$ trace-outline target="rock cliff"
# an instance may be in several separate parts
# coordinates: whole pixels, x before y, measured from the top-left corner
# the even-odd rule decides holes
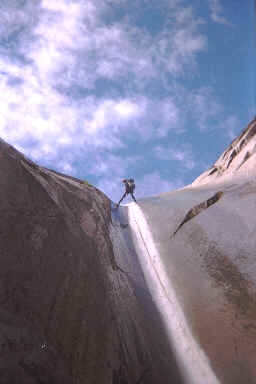
[[[111,222],[110,201],[105,195],[95,188],[79,180],[36,165],[2,140],[0,146],[0,216],[0,356],[0,384],[116,384],[155,383],[158,376],[158,383],[169,383],[172,375],[179,382],[174,360],[170,370],[168,356],[173,356],[166,342],[163,332],[159,331],[154,344],[162,345],[162,356],[156,356],[158,349],[152,345],[151,335],[154,330],[146,325],[147,320],[140,306],[140,299],[135,294],[129,275],[122,271],[116,262],[109,233],[109,226]],[[157,315],[148,300],[151,310],[152,317]],[[153,364],[153,355],[159,361]]]
[[[255,222],[254,217],[255,205],[256,119],[230,145],[211,168],[198,177],[193,183],[179,190],[139,201],[138,208],[122,207],[115,211],[110,201],[102,192],[80,180],[36,165],[1,139],[0,143],[0,268],[0,384],[208,384],[212,383],[235,384],[254,384],[256,375],[254,358],[256,351],[255,316]],[[199,347],[198,351],[187,346],[180,350],[183,336],[188,340],[187,331],[179,321],[172,329],[170,338],[169,325],[177,310],[176,299],[170,299],[170,294],[175,291],[192,336]],[[138,257],[140,250],[134,246],[136,236],[142,244],[146,253],[144,259]],[[213,372],[213,376],[205,376],[204,364],[209,365]],[[146,224],[152,233],[151,245],[147,243],[148,236]],[[175,346],[175,329],[182,335]],[[166,320],[167,307],[172,308],[172,315]],[[139,215],[145,215],[145,224],[138,222]],[[199,359],[203,353],[206,357],[199,365]],[[150,280],[153,275],[157,277],[157,284]],[[196,376],[201,363],[202,373]]]
[[[170,284],[174,287],[192,338],[197,344],[191,352],[191,360],[187,359],[189,351],[180,350],[181,359],[191,365],[184,380],[188,384],[220,383],[225,384],[255,384],[256,370],[255,364],[256,346],[255,320],[256,316],[255,304],[256,286],[255,238],[256,176],[255,166],[256,162],[255,152],[256,142],[256,120],[253,120],[227,148],[212,167],[201,175],[192,184],[181,189],[140,201],[139,206],[147,221],[162,264],[161,268],[157,269],[158,275],[163,270],[166,277],[165,290],[168,296],[172,294]],[[205,378],[199,369],[200,359],[202,368],[210,368]],[[194,355],[196,364],[192,364]]]
[[[0,371],[0,383],[17,383],[96,383],[110,382],[106,378],[111,370],[107,356],[113,356],[117,347],[117,338],[113,318],[114,314],[109,299],[112,287],[108,276],[109,270],[116,271],[116,266],[108,233],[108,224],[110,220],[110,202],[100,191],[78,180],[35,165],[2,140],[0,146],[1,165],[0,170],[0,215],[0,285],[0,352],[1,356]],[[113,338],[113,343],[108,342]]]
[[[233,140],[232,142],[210,169],[201,174],[192,184],[193,187],[214,182],[215,184],[229,182],[231,178],[242,179],[246,177],[255,177],[256,149],[256,119],[254,119],[241,133],[238,137]]]

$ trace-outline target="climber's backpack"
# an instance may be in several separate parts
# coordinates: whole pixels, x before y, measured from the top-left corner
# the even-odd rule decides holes
[[[129,187],[129,190],[132,194],[135,188],[135,184],[133,179],[129,179],[128,178],[127,183]]]

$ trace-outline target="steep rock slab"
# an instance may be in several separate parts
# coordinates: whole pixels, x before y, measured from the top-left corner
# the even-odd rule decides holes
[[[191,207],[197,207],[202,201],[206,201],[218,191],[219,185],[213,185],[194,188],[187,188],[160,196],[140,201],[140,207],[144,214],[160,257],[168,284],[163,283],[168,296],[173,297],[169,287],[173,287],[184,314],[186,321],[199,348],[203,350],[209,360],[209,364],[221,384],[238,384],[243,383],[254,384],[256,375],[255,361],[256,351],[256,337],[255,326],[256,314],[255,305],[256,289],[255,236],[256,226],[254,218],[256,190],[255,181],[246,182],[236,186],[227,185],[220,200],[189,220],[181,227],[174,237],[170,237]],[[196,382],[202,384],[208,382],[203,379]],[[161,270],[157,271],[161,279]],[[186,383],[191,384],[189,378]]]
[[[255,321],[256,317],[255,304],[256,290],[255,235],[256,227],[254,218],[255,214],[256,184],[255,179],[256,159],[255,155],[256,137],[256,120],[253,120],[248,126],[230,145],[220,157],[212,168],[201,175],[191,184],[182,189],[139,201],[139,203],[148,224],[163,265],[164,271],[180,302],[187,322],[198,345],[204,351],[215,374],[221,384],[255,384],[256,371],[255,367],[256,343]]]
[[[110,202],[102,193],[74,178],[37,166],[5,143],[1,142],[0,195],[0,282],[1,286],[0,335],[0,376],[3,383],[16,383],[137,384],[170,383],[181,382],[172,353],[164,341],[157,342],[157,338],[164,339],[164,330],[150,301],[141,277],[134,277],[127,268],[131,262],[124,258],[125,251],[116,260],[109,235],[110,218]],[[254,121],[248,127],[219,160],[222,171],[214,170],[202,175],[191,185],[172,193],[140,202],[168,276],[176,291],[195,338],[206,354],[222,384],[255,384],[255,292],[254,233],[255,189]],[[224,192],[217,204],[207,204],[219,191]],[[120,222],[120,230],[127,230],[127,223]],[[184,220],[174,238],[169,237]],[[155,313],[149,322],[147,313]]]
[[[38,166],[23,156],[2,140],[0,146],[1,165],[0,170],[0,288],[0,352],[1,356],[0,369],[1,384],[67,383],[71,384],[114,383],[116,372],[121,365],[122,355],[119,351],[120,341],[117,325],[118,314],[113,291],[113,283],[110,277],[119,273],[108,232],[108,227],[110,220],[110,202],[101,192],[77,179],[63,175]],[[127,377],[125,382],[130,383]]]
[[[112,211],[112,223],[110,229],[111,237],[113,244],[116,261],[123,273],[119,274],[118,279],[113,279],[116,296],[116,302],[118,306],[118,327],[120,335],[121,344],[121,348],[124,352],[123,357],[123,364],[117,373],[117,383],[123,383],[122,378],[129,377],[129,383],[160,384],[179,384],[183,383],[182,375],[177,365],[176,356],[168,337],[164,324],[162,316],[155,302],[151,292],[152,280],[145,279],[145,272],[144,265],[141,264],[141,258],[145,257],[148,263],[148,255],[143,256],[135,245],[134,232],[140,232],[128,214],[130,207],[122,207]]]
[[[171,347],[166,341],[165,332],[137,264],[131,258],[127,248],[129,236],[120,241],[121,252],[113,252],[112,236],[122,239],[117,233],[129,232],[128,222],[111,218],[110,201],[100,191],[79,180],[36,165],[2,140],[0,146],[1,165],[0,170],[0,215],[0,303],[0,380],[1,384],[153,384],[182,384]]]
[[[255,167],[256,159],[255,155],[256,151],[256,119],[254,119],[241,133],[238,137],[234,139],[228,147],[213,165],[210,169],[204,172],[197,178],[194,181],[191,185],[193,187],[200,185],[208,184],[212,182],[219,183],[231,182],[231,179],[243,179],[246,177],[255,177]]]
[[[108,237],[109,201],[103,194],[77,180],[53,172],[37,166],[22,156],[10,146],[1,141],[0,146],[1,159],[0,176],[1,183],[0,194],[0,251],[1,317],[1,355],[0,378],[6,377],[6,383],[18,382],[23,383],[73,383],[112,382],[112,368],[108,360],[113,358],[117,336],[112,319],[112,310],[109,297],[112,287],[108,277],[108,271],[115,268],[111,243]],[[108,341],[113,338],[113,343]]]

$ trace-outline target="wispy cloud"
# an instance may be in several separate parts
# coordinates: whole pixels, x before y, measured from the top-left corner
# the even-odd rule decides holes
[[[104,152],[104,153],[95,154],[91,157],[88,158],[88,173],[98,176],[102,176],[108,178],[117,178],[120,180],[130,175],[127,175],[128,170],[138,162],[142,160],[142,156],[126,156],[126,157]]]
[[[77,176],[77,170],[76,168],[71,166],[70,163],[63,161],[62,161],[57,164],[57,168],[61,171],[67,174],[75,176],[76,174]]]
[[[201,87],[188,93],[187,94],[187,106],[186,108],[190,116],[195,120],[197,125],[201,131],[206,131],[210,129],[214,126],[214,120],[219,119],[223,112],[223,108],[219,102],[215,94],[213,89],[210,87]]]
[[[169,68],[177,73],[185,67],[190,66],[189,68],[196,67],[196,60],[197,54],[207,49],[207,40],[205,35],[201,33],[199,28],[201,24],[204,24],[204,20],[201,18],[196,18],[192,7],[187,7],[185,8],[179,8],[176,12],[176,25],[174,30],[173,39],[173,53],[170,59],[170,63]]]
[[[141,140],[146,140],[154,136],[165,137],[171,129],[177,129],[181,112],[171,97],[156,100],[145,96],[141,88],[147,86],[148,82],[156,81],[163,71],[182,75],[185,67],[195,61],[196,54],[205,48],[206,39],[197,29],[201,22],[193,14],[192,9],[181,7],[179,11],[171,5],[173,19],[171,24],[165,24],[158,36],[153,36],[134,25],[129,25],[129,18],[124,19],[122,23],[116,20],[109,26],[104,19],[105,12],[118,5],[114,2],[102,1],[71,1],[43,0],[32,5],[27,2],[21,7],[15,1],[1,9],[6,28],[1,29],[2,37],[8,31],[7,36],[10,46],[15,45],[15,54],[9,48],[0,58],[1,109],[0,134],[3,138],[26,149],[27,154],[39,160],[50,160],[59,155],[66,146],[85,145],[104,148],[116,148],[125,146],[124,136],[137,134]],[[102,80],[110,82],[105,93],[98,85]],[[24,58],[22,62],[15,59],[17,52]]]
[[[149,4],[144,0],[129,1],[122,0],[121,4],[125,12],[120,12],[120,2],[115,0],[45,0],[25,1],[2,1],[0,8],[1,25],[0,34],[0,136],[39,162],[73,174],[77,172],[76,162],[86,160],[88,168],[87,173],[99,178],[99,186],[112,194],[133,164],[129,156],[114,155],[114,150],[126,150],[130,139],[143,147],[147,141],[165,139],[170,133],[177,134],[184,130],[184,121],[189,117],[196,120],[201,130],[207,129],[209,120],[218,114],[220,107],[209,87],[191,90],[169,89],[165,81],[168,76],[172,83],[181,81],[189,70],[192,77],[198,69],[198,55],[207,49],[207,38],[201,27],[204,23],[192,7],[185,7],[183,0],[151,0],[150,13],[161,12],[162,24],[153,32],[139,24]],[[193,157],[188,148],[183,152],[159,147],[154,153],[160,158],[169,157],[184,164],[187,169],[193,169]],[[172,189],[174,184],[170,184],[157,173],[151,173],[142,182],[144,186],[157,184],[147,188],[148,193]],[[220,15],[216,3],[212,0],[211,4],[215,5],[215,14]]]
[[[216,130],[219,125],[219,121],[225,117],[225,112],[224,108],[220,102],[215,89],[209,86],[203,86],[191,89],[187,89],[177,82],[170,87],[170,92],[172,91],[175,96],[175,105],[179,112],[179,118],[178,125],[180,129],[179,133],[183,131],[182,127],[184,124],[185,130],[188,126],[188,122],[195,124],[199,131],[203,132],[215,129]]]
[[[192,169],[194,168],[196,164],[191,146],[188,144],[181,144],[181,149],[173,148],[169,146],[168,147],[160,146],[156,146],[154,149],[154,153],[156,157],[162,160],[171,161],[176,161],[181,163],[181,166],[191,170]]]
[[[224,119],[224,120],[220,125],[220,131],[222,130],[227,138],[227,139],[232,141],[238,134],[241,129],[241,125],[240,121],[236,115],[231,115]]]
[[[158,172],[155,172],[147,174],[144,177],[139,180],[138,181],[137,193],[138,197],[143,198],[141,197],[157,195],[161,193],[169,192],[176,189],[180,188],[184,186],[184,184],[183,180],[179,179],[172,181],[166,179]]]
[[[223,9],[220,0],[208,0],[211,14],[211,17],[214,22],[224,24],[231,26],[232,25],[223,15]]]

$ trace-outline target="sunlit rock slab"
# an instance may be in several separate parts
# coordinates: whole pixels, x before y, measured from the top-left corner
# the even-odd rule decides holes
[[[218,183],[231,183],[234,178],[242,180],[245,178],[255,178],[256,152],[256,119],[254,119],[241,133],[238,137],[234,139],[213,165],[211,168],[204,172],[197,178],[194,181],[191,185],[193,187],[200,186],[214,182],[215,186]]]
[[[253,214],[256,210],[256,182],[252,180],[240,180],[236,183],[226,183],[222,186],[212,183],[208,186],[188,188],[153,198],[149,198],[139,202],[140,207],[144,214],[169,281],[175,291],[182,308],[186,320],[196,341],[209,359],[209,363],[220,382],[225,384],[242,383],[255,384],[256,370],[255,360],[256,352],[256,307],[255,303],[256,285],[256,264],[255,253],[256,239],[255,235],[256,225]],[[193,208],[201,205],[220,191],[223,192],[220,199],[194,216],[193,215],[175,232],[186,216]],[[170,285],[163,282],[167,291]]]
[[[190,185],[178,190],[138,201],[138,210],[133,203],[128,206],[130,225],[134,232],[133,243],[142,267],[145,279],[157,308],[163,318],[170,319],[170,312],[176,304],[181,326],[180,341],[191,345],[187,354],[194,353],[196,369],[184,352],[184,348],[175,346],[175,336],[169,342],[176,351],[176,355],[183,379],[187,384],[217,382],[226,384],[255,383],[256,371],[255,357],[256,353],[256,278],[255,237],[256,223],[254,218],[256,211],[256,120],[253,120],[227,148],[212,167],[201,175]],[[166,332],[175,333],[175,322],[164,321]],[[163,296],[167,295],[172,305],[161,299],[161,291]],[[149,262],[139,254],[147,251]],[[139,244],[144,242],[146,250],[142,251]],[[160,283],[160,287],[155,282],[156,276]],[[206,371],[210,376],[205,378]],[[169,322],[174,324],[169,328]],[[188,334],[193,338],[189,340]]]

